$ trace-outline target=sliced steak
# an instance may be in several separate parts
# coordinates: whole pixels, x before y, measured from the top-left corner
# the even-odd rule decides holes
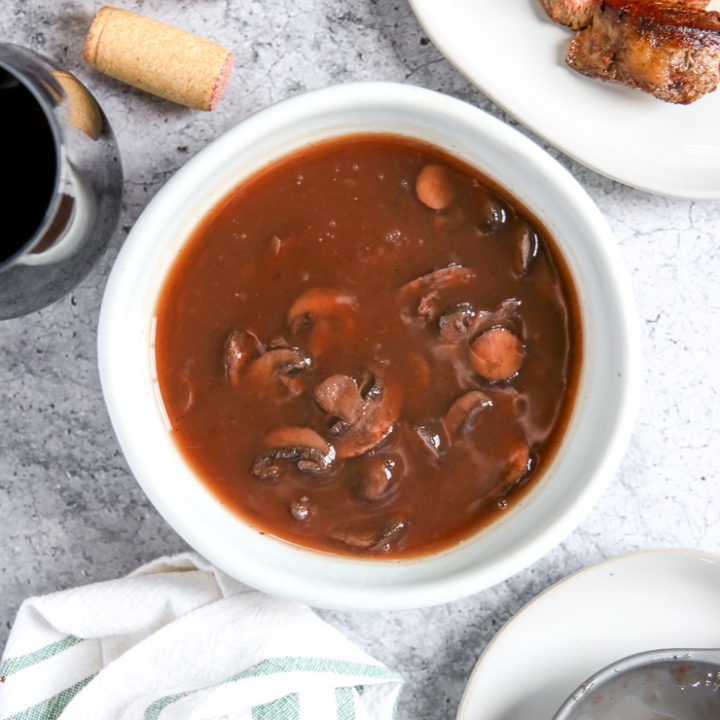
[[[551,19],[556,22],[569,26],[574,29],[578,30],[584,28],[590,24],[593,13],[599,4],[599,0],[539,0]]]
[[[576,30],[582,29],[591,24],[594,12],[601,4],[601,0],[539,0],[542,6],[553,21],[566,25]],[[689,8],[704,9],[709,4],[709,0],[658,0],[658,2],[669,5],[683,6]]]
[[[567,62],[570,67],[586,75],[622,84],[649,92],[659,98],[673,103],[688,104],[716,88],[720,77],[720,13],[703,11],[692,7],[666,2],[651,2],[643,0],[602,0],[590,26],[578,33],[572,42],[567,57]]]

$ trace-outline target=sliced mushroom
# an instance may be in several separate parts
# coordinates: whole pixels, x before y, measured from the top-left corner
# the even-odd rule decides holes
[[[308,427],[285,427],[269,431],[264,438],[264,445],[267,449],[254,460],[251,470],[252,474],[266,482],[272,482],[279,479],[281,472],[281,461],[297,462],[297,468],[302,472],[314,475],[320,475],[329,471],[335,459],[335,449],[317,433]]]
[[[345,345],[353,340],[357,325],[354,313],[357,308],[357,298],[330,288],[313,288],[296,299],[288,313],[288,323],[293,333],[307,332],[307,337],[303,344],[313,356],[318,357],[328,353],[331,349]]]
[[[262,352],[262,344],[255,334],[242,328],[233,328],[226,338],[223,350],[223,363],[226,374],[233,388],[237,390],[241,385],[241,371],[252,359]]]
[[[450,437],[467,435],[473,430],[480,415],[493,406],[491,398],[481,391],[470,391],[455,400],[448,410],[444,419],[445,427]]]
[[[414,425],[412,428],[413,435],[418,439],[418,444],[423,450],[429,452],[436,460],[441,457],[443,440],[440,430],[436,429],[432,429],[426,425]]]
[[[477,225],[479,230],[485,234],[491,234],[496,232],[504,225],[507,220],[507,212],[503,203],[497,198],[489,194],[484,194],[476,200],[476,205],[479,217]]]
[[[398,300],[403,307],[402,316],[406,322],[415,322],[418,318],[425,322],[430,322],[436,319],[440,313],[440,300],[442,291],[467,284],[476,278],[476,273],[471,269],[456,264],[452,264],[446,267],[438,269],[417,278],[400,287],[397,294]],[[414,310],[409,310],[407,306],[412,304],[417,299],[417,304]]]
[[[529,477],[533,469],[534,465],[530,447],[525,440],[516,438],[509,447],[505,449],[506,463],[492,486],[486,488],[481,499],[485,502],[495,502],[498,508],[504,509],[509,506],[508,497],[514,488],[523,484]]]
[[[368,389],[363,392],[363,404],[354,422],[347,422],[336,435],[335,442],[335,448],[339,458],[355,457],[361,455],[374,447],[390,433],[398,416],[402,398],[401,390],[396,382],[386,382],[378,376],[374,376],[374,380]]]
[[[295,397],[304,391],[306,381],[301,375],[311,367],[311,359],[295,348],[274,348],[252,362],[245,375],[245,381],[251,387],[264,392],[269,392],[276,389],[284,389],[288,397]]]
[[[359,495],[363,498],[372,501],[378,500],[386,494],[395,483],[396,462],[391,458],[380,456],[376,456],[364,459],[357,476],[356,488]]]
[[[346,316],[357,309],[357,299],[353,296],[343,293],[338,290],[329,288],[312,288],[299,296],[294,302],[288,311],[287,320],[289,326],[295,332],[305,326],[312,326],[318,318],[334,316]]]
[[[512,323],[522,302],[514,297],[503,301],[496,311],[476,310],[468,303],[462,303],[443,311],[438,320],[438,327],[441,342],[448,344],[459,344],[473,339],[477,334],[493,327]]]
[[[505,475],[508,489],[521,483],[527,476],[532,469],[532,460],[529,446],[523,441],[515,445],[508,457],[508,464]]]
[[[513,271],[518,277],[522,277],[526,275],[530,268],[539,251],[540,243],[538,235],[534,228],[525,220],[521,220],[512,232],[512,242],[514,243],[513,256]]]
[[[402,286],[399,291],[400,295],[405,295],[422,292],[432,289],[441,290],[454,287],[468,283],[476,278],[476,274],[471,268],[466,268],[458,264],[453,263],[445,267],[437,269],[418,277]]]
[[[479,323],[487,313],[479,313],[475,311],[469,303],[463,303],[447,310],[440,315],[438,323],[440,338],[442,342],[452,344],[465,342],[475,333]]]
[[[522,301],[516,298],[509,298],[502,301],[499,307],[492,315],[492,320],[493,324],[506,324],[514,318],[522,305]]]
[[[524,349],[522,344],[515,334],[502,327],[496,327],[482,333],[473,341],[470,347],[470,361],[473,368],[479,375],[491,381],[499,381],[511,378],[518,372],[524,359]]]
[[[407,522],[401,519],[394,518],[384,520],[376,524],[359,526],[355,525],[334,529],[328,534],[333,538],[342,542],[351,547],[362,550],[388,550],[392,544],[397,542],[408,528]]]
[[[480,333],[488,330],[494,327],[504,326],[508,326],[512,327],[516,321],[517,315],[522,303],[518,298],[510,298],[502,301],[497,309],[493,311],[482,310],[478,311],[473,326],[468,338],[471,340]]]
[[[314,395],[317,403],[329,415],[339,418],[346,423],[352,423],[356,421],[362,411],[365,401],[355,381],[350,376],[337,374],[329,377],[314,388]]]
[[[436,164],[427,164],[420,172],[416,180],[416,193],[420,201],[432,210],[441,210],[449,206],[454,197],[454,190],[450,174],[446,167]]]

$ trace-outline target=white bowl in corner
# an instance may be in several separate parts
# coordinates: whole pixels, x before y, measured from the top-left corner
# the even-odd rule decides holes
[[[341,85],[297,96],[250,117],[206,147],[167,182],[138,219],[116,260],[106,288],[99,321],[98,349],[101,383],[112,424],[128,464],[147,496],[170,525],[194,548],[228,574],[266,592],[322,607],[346,610],[410,609],[457,600],[497,583],[533,563],[570,533],[590,510],[612,478],[624,452],[632,427],[640,382],[639,339],[630,281],[606,222],[587,194],[565,169],[522,134],[467,103],[424,89],[387,82]],[[224,507],[189,467],[168,431],[156,378],[153,347],[156,304],[165,279],[180,249],[205,215],[238,184],[269,163],[301,147],[330,137],[367,132],[394,133],[431,142],[478,168],[516,196],[549,229],[566,260],[578,291],[583,329],[583,363],[574,410],[563,441],[553,461],[526,496],[494,524],[449,550],[415,559],[353,559],[302,548],[260,532]]]

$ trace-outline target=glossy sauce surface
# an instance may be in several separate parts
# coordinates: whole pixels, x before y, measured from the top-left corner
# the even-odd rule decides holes
[[[581,329],[573,286],[548,234],[516,200],[473,169],[433,147],[392,135],[349,136],[309,147],[275,163],[236,188],[200,223],[170,272],[157,307],[156,356],[160,388],[176,443],[199,476],[225,504],[259,529],[299,544],[332,552],[388,557],[421,555],[448,547],[491,522],[526,491],[553,457],[569,417],[580,367]]]

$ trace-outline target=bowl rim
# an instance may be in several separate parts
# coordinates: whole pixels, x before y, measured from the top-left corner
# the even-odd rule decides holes
[[[271,106],[247,118],[205,147],[170,178],[138,218],[116,259],[103,296],[98,329],[98,359],[101,384],[111,422],[130,469],[155,508],[182,538],[226,573],[270,594],[299,600],[314,606],[343,610],[390,610],[430,606],[463,598],[504,580],[537,560],[565,538],[577,526],[604,492],[623,456],[633,426],[639,400],[640,372],[639,331],[630,279],[607,223],[587,193],[560,163],[518,131],[476,107],[446,95],[414,86],[382,82],[343,84],[305,93]],[[479,567],[471,564],[447,573],[443,571],[443,556],[470,547],[466,542],[439,554],[408,559],[386,560],[341,557],[302,548],[269,536],[261,542],[280,543],[288,557],[288,568],[268,567],[262,560],[223,546],[212,535],[216,527],[200,527],[174,495],[163,491],[160,480],[148,472],[147,457],[138,454],[137,444],[142,441],[124,407],[133,388],[128,388],[126,366],[122,354],[125,335],[114,331],[122,323],[129,297],[129,283],[153,235],[154,226],[179,207],[189,186],[197,190],[199,178],[255,133],[271,132],[272,127],[285,127],[303,117],[320,117],[329,111],[378,107],[384,104],[414,113],[425,113],[441,122],[462,122],[542,172],[554,191],[565,198],[587,229],[594,250],[609,273],[606,279],[619,313],[617,331],[620,374],[613,427],[609,428],[606,450],[587,479],[560,516],[533,533],[528,541]],[[330,572],[351,566],[376,579],[350,586],[293,572],[291,557],[313,557]],[[434,576],[405,585],[393,585],[386,569],[435,564],[441,571]],[[204,491],[219,511],[228,512],[208,488]],[[241,517],[235,516],[237,523],[254,531]],[[195,224],[184,231],[186,240],[195,228]],[[220,200],[231,191],[232,184],[220,194]],[[335,135],[353,134],[349,130]]]

